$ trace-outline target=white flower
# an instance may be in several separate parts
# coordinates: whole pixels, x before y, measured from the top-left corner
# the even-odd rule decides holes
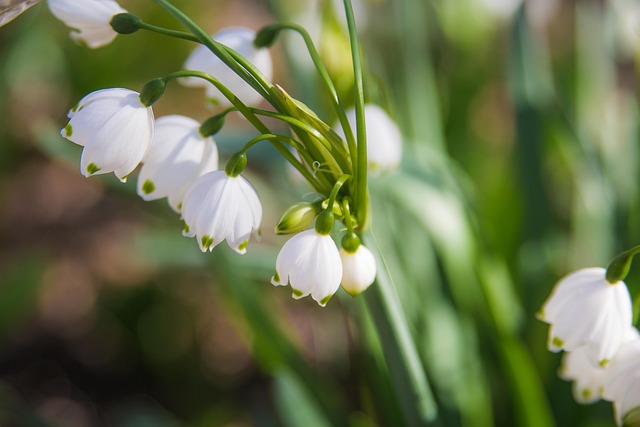
[[[184,69],[205,72],[218,80],[245,104],[252,105],[259,103],[262,99],[260,94],[234,72],[205,46],[199,46],[191,54],[184,65]],[[251,63],[269,80],[272,76],[272,63],[269,51],[265,48],[258,49],[254,47],[253,43],[256,33],[250,29],[238,27],[228,27],[211,36],[218,42],[238,52]],[[224,107],[232,105],[213,85],[202,79],[192,77],[179,80],[187,86],[205,87],[207,98],[213,103]]]
[[[604,379],[604,384],[603,397],[613,402],[618,425],[621,425],[622,418],[630,411],[635,408],[640,406],[640,338],[637,330],[634,327],[627,335],[627,342],[622,345],[616,355],[608,365],[606,369],[607,373]]]
[[[290,282],[294,299],[299,299],[309,295],[323,307],[339,287],[342,274],[342,267],[339,252],[332,238],[328,235],[319,234],[314,228],[296,234],[286,242],[280,251],[276,261],[276,273],[271,280],[272,284],[276,286],[285,286]]]
[[[191,184],[199,177],[218,168],[218,150],[212,137],[202,137],[199,131],[200,123],[188,117],[176,115],[162,117],[156,120],[154,137],[142,165],[138,179],[138,194],[146,201],[167,197],[170,205],[174,210],[179,211],[183,198]]]
[[[190,237],[196,236],[202,251],[211,250],[224,239],[232,249],[241,254],[246,253],[247,244],[251,234],[258,234],[262,216],[262,208],[257,193],[253,187],[246,179],[239,175],[235,177],[228,176],[224,170],[220,170],[204,174],[194,182],[184,197],[182,205],[182,215],[186,225],[184,235]]]
[[[402,154],[402,136],[395,122],[388,116],[384,110],[377,106],[372,104],[367,104],[364,111],[366,128],[367,144],[367,159],[369,172],[376,174],[384,172],[392,171],[398,168],[401,162]],[[346,111],[347,118],[355,136],[356,130],[356,116],[354,108]],[[334,130],[345,140],[345,133],[339,123],[334,125]]]
[[[567,350],[572,351],[584,346],[590,361],[594,364],[606,365],[616,353],[632,324],[632,304],[626,285],[621,281],[611,284],[605,278],[606,270],[602,268],[585,268],[577,271],[563,278],[555,287],[552,293],[545,303],[539,316],[540,320],[550,324],[548,346],[551,351]]]
[[[574,351],[566,352],[563,356],[560,377],[564,379],[573,381],[573,394],[574,398],[578,403],[585,404],[593,403],[600,399],[603,389],[603,383],[606,372],[606,369],[600,366],[595,366],[590,362],[586,352],[587,347],[581,347]]]
[[[61,132],[62,136],[79,145],[84,147],[81,159],[81,173],[86,176],[115,172],[116,176],[123,182],[142,160],[151,142],[154,131],[154,118],[152,109],[141,104],[138,92],[120,88],[112,88],[95,91],[84,97],[68,114],[70,121]]]
[[[341,283],[342,288],[351,295],[355,296],[361,293],[369,287],[375,279],[376,273],[376,263],[373,254],[364,245],[360,244],[355,252],[351,253],[343,248],[340,249],[340,256],[342,263],[342,269],[343,271]]]
[[[117,34],[110,26],[111,19],[114,15],[128,12],[122,8],[114,0],[48,0],[48,5],[53,15],[62,21],[69,27],[75,30],[71,32],[71,38],[76,41],[81,42],[92,48],[97,48],[108,44],[113,41]]]

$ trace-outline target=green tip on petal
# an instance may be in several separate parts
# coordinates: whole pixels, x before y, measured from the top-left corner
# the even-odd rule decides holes
[[[201,239],[202,246],[204,249],[208,249],[214,243],[214,239],[212,237],[208,236],[203,236]]]
[[[246,250],[246,249],[248,245],[248,240],[243,241],[238,247],[238,250],[242,251]]]
[[[72,127],[71,122],[64,127],[65,135],[68,138],[72,136]]]
[[[564,343],[564,341],[558,337],[557,336],[552,339],[552,344],[556,347],[560,348],[563,347]]]
[[[190,229],[190,228],[186,222],[184,223],[183,232],[186,233],[184,234],[189,233]]]
[[[332,295],[329,295],[325,297],[319,302],[320,305],[324,307],[330,299],[331,299]]]
[[[299,290],[295,289],[292,289],[292,293],[294,297],[298,297],[299,298],[303,296],[303,292]]]
[[[584,388],[581,393],[582,397],[586,400],[589,400],[592,396],[592,392],[588,388]]]
[[[600,367],[604,367],[610,362],[609,359],[604,359],[600,361],[599,364]]]
[[[545,317],[545,313],[543,309],[539,310],[535,315],[537,319],[540,320],[544,321]]]
[[[278,272],[276,271],[273,277],[273,281],[277,283],[281,283],[281,282]]]
[[[155,191],[155,186],[153,182],[151,180],[147,179],[143,184],[141,188],[142,192],[147,195],[148,195]]]
[[[92,175],[99,171],[100,171],[100,169],[96,164],[92,162],[87,165],[86,170],[90,175]]]

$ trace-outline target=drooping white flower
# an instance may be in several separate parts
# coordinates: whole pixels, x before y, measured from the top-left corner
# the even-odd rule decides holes
[[[61,131],[62,136],[79,145],[84,147],[81,159],[81,173],[86,176],[113,172],[123,182],[142,160],[151,142],[154,131],[154,117],[151,107],[146,107],[141,103],[137,92],[120,88],[112,88],[95,91],[84,97],[68,114],[70,121]]]
[[[262,96],[226,65],[205,46],[199,46],[190,55],[183,68],[189,70],[202,71],[217,79],[245,104],[252,105],[259,103]],[[228,27],[211,36],[218,42],[238,52],[250,62],[269,80],[272,76],[272,63],[269,51],[265,48],[257,49],[253,44],[256,33],[250,29],[239,27]],[[202,79],[191,77],[179,80],[186,86],[205,87],[206,95],[209,101],[223,107],[232,105],[212,84]]]
[[[113,41],[117,34],[110,26],[111,19],[114,15],[128,12],[119,6],[118,3],[112,0],[48,0],[48,6],[54,16],[62,21],[69,27],[73,29],[70,35],[73,40],[84,43],[91,48],[97,48],[108,44]]]
[[[606,365],[616,353],[632,325],[632,306],[630,296],[624,282],[609,283],[605,278],[606,272],[605,268],[586,268],[577,271],[563,278],[555,287],[552,293],[543,306],[539,316],[540,320],[550,324],[548,346],[551,351],[573,351],[585,345],[587,355],[592,364]]]
[[[293,298],[299,299],[309,295],[323,307],[338,289],[342,275],[342,265],[337,247],[330,235],[319,234],[314,228],[296,234],[286,242],[280,251],[276,261],[276,274],[272,277],[271,283],[276,286],[282,286],[291,285]]]
[[[386,113],[383,109],[376,105],[370,104],[366,104],[364,111],[366,128],[367,144],[367,157],[369,172],[375,174],[392,171],[398,168],[400,164],[402,156],[402,136],[396,124]],[[347,118],[355,135],[356,131],[356,116],[355,109],[352,108],[346,111]],[[344,140],[346,135],[338,122],[333,128]]]
[[[241,254],[246,253],[248,241],[251,234],[258,235],[262,216],[262,208],[257,194],[253,186],[242,176],[228,176],[224,170],[219,170],[205,174],[197,179],[191,186],[184,197],[182,205],[182,214],[185,224],[184,236],[196,237],[202,251],[211,250],[224,239],[232,249]]]
[[[342,269],[343,271],[341,283],[342,288],[351,295],[355,296],[361,293],[369,287],[375,279],[376,273],[376,263],[373,254],[364,245],[360,244],[357,248],[355,252],[350,252],[341,247],[340,252],[340,256],[342,263]]]
[[[578,403],[585,404],[593,403],[600,399],[603,389],[603,383],[606,372],[605,368],[591,363],[586,352],[587,347],[582,347],[573,351],[565,352],[563,356],[562,363],[559,375],[562,378],[569,381],[573,381],[573,385],[572,389],[574,398]]]
[[[603,384],[603,397],[613,402],[614,406],[617,423],[621,426],[623,417],[630,411],[635,408],[640,406],[640,336],[635,328],[627,333],[627,341],[622,344],[616,355],[607,366]]]
[[[154,136],[150,147],[143,161],[138,180],[137,190],[140,197],[147,201],[167,197],[170,205],[175,211],[179,212],[183,198],[189,187],[198,177],[218,169],[218,149],[212,137],[203,137],[199,131],[200,123],[188,117],[176,115],[160,117],[156,120]]]

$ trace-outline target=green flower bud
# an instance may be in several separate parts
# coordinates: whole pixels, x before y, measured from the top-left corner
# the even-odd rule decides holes
[[[321,235],[326,235],[330,234],[333,229],[335,221],[335,217],[333,213],[329,210],[325,210],[320,213],[316,219],[315,228],[316,232]]]
[[[113,16],[110,22],[110,24],[114,31],[120,34],[132,34],[140,29],[141,18],[133,14],[129,13],[121,13]]]
[[[202,123],[199,129],[199,133],[204,137],[212,136],[218,133],[223,127],[225,122],[226,112],[211,117]]]
[[[245,152],[238,152],[231,157],[228,161],[225,168],[225,173],[230,177],[237,177],[245,168],[247,164],[247,158]]]
[[[356,252],[361,243],[359,236],[352,232],[346,234],[342,239],[341,244],[343,249],[348,253],[352,254]]]
[[[253,43],[256,48],[264,48],[272,46],[276,39],[281,29],[277,24],[266,26],[259,31],[256,36]]]
[[[161,78],[151,80],[144,85],[140,94],[140,101],[144,106],[149,107],[155,103],[161,98],[164,93],[166,86],[166,82]]]
[[[288,234],[294,234],[304,230],[311,224],[320,211],[321,202],[310,203],[306,202],[301,202],[289,207],[282,215],[275,228],[275,233],[279,235]]]

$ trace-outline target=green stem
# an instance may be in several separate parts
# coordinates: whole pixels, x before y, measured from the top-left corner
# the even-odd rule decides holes
[[[249,122],[262,134],[273,134],[267,126],[259,120],[257,116],[225,86],[216,79],[204,72],[187,70],[183,70],[169,74],[163,78],[165,82],[176,78],[187,77],[195,77],[204,79],[215,86]],[[271,139],[272,144],[285,159],[294,166],[317,191],[325,195],[329,190],[330,187],[319,182],[309,171],[280,141]]]
[[[190,33],[174,30],[172,30],[157,26],[141,21],[139,24],[140,29],[179,39],[200,43],[199,39]]]
[[[166,0],[152,0],[157,4],[173,16],[186,28],[204,45],[232,70],[250,85],[277,109],[282,106],[274,87],[258,69],[240,54],[216,41],[203,29],[199,26],[189,17],[176,7]]]
[[[354,166],[356,177],[356,188],[355,197],[356,211],[359,227],[366,228],[368,223],[368,211],[367,168],[367,149],[366,130],[364,112],[364,95],[363,74],[359,44],[351,0],[343,0],[348,24],[354,74],[357,148],[357,157]]]
[[[254,108],[250,108],[254,114],[278,119],[291,125],[314,137],[308,139],[313,143],[316,139],[322,144],[313,144],[313,147],[308,147],[309,150],[315,152],[320,155],[324,163],[329,165],[336,175],[339,175],[350,170],[348,161],[340,150],[335,150],[336,146],[331,144],[330,140],[323,135],[319,130],[304,122],[293,117],[270,111]]]
[[[346,181],[350,180],[352,175],[344,174],[335,183],[329,196],[327,205],[327,209],[333,211],[333,205],[340,190]]]
[[[314,65],[321,78],[321,80],[328,92],[333,106],[339,121],[344,131],[347,142],[349,148],[349,152],[354,164],[357,157],[357,147],[356,142],[351,125],[348,120],[345,111],[334,84],[308,32],[302,26],[295,24],[288,23],[286,24],[274,24],[267,27],[270,30],[274,29],[281,30],[290,30],[296,32],[302,37]]]

